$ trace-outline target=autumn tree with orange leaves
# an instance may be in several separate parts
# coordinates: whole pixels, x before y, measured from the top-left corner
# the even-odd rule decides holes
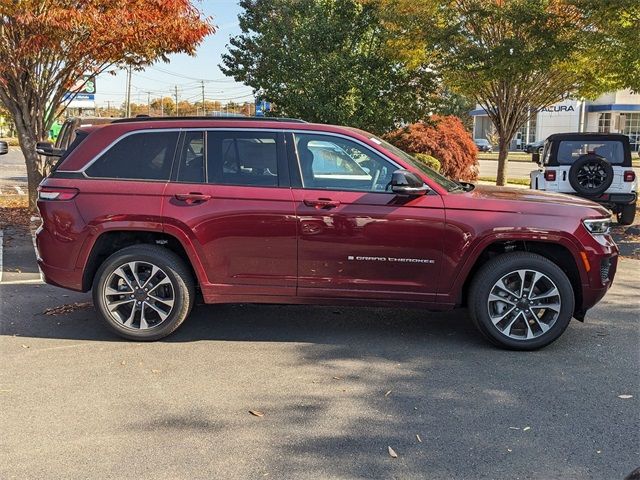
[[[174,53],[193,54],[203,38],[214,32],[213,24],[188,0],[129,0],[125,2],[113,0],[0,0],[0,100],[13,117],[27,168],[30,208],[35,208],[37,187],[43,176],[45,167],[35,150],[37,142],[45,140],[52,123],[65,107],[63,99],[69,87],[86,73],[97,75],[108,70],[130,65],[135,68],[160,60],[167,61],[167,55]]]

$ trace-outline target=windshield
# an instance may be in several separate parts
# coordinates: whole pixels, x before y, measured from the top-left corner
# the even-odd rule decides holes
[[[484,139],[476,139],[474,140],[477,145],[489,145],[489,144],[488,140]]]
[[[442,175],[416,159],[409,154],[398,148],[388,142],[361,130],[352,128],[352,130],[356,131],[361,134],[368,136],[368,138],[401,159],[419,170],[449,192],[456,191],[463,191],[464,189],[462,185],[457,182],[453,181]]]

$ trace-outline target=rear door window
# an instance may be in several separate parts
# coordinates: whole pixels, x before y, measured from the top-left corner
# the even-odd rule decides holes
[[[214,184],[275,187],[279,185],[278,168],[278,150],[277,133],[260,131],[250,132],[216,131],[212,130],[207,133],[207,167],[208,183]]]
[[[135,133],[124,137],[98,158],[86,171],[87,175],[91,177],[162,181],[169,179],[178,138],[178,132],[168,132],[145,132]]]

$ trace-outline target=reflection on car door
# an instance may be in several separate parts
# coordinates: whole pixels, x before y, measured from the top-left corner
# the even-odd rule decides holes
[[[437,290],[442,251],[444,213],[442,199],[434,193],[420,197],[402,198],[385,190],[392,174],[398,167],[360,143],[343,137],[302,133],[289,136],[296,149],[290,149],[299,167],[302,186],[293,189],[298,225],[298,295],[313,297],[331,296],[426,301],[434,301]],[[343,163],[355,162],[359,168],[349,168],[336,164],[332,169],[326,164],[332,159],[338,162],[341,155],[323,155],[320,148],[334,152],[345,152],[350,158]]]
[[[233,131],[216,129],[208,131],[188,131],[184,133],[180,147],[178,167],[165,192],[163,212],[167,233],[180,231],[187,232],[202,261],[206,276],[203,283],[205,296],[228,295],[295,295],[296,281],[296,223],[283,146],[283,134],[270,131]]]

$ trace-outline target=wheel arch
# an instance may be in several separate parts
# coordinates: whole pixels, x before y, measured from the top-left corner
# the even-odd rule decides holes
[[[87,291],[91,289],[96,274],[100,266],[110,255],[128,246],[144,244],[158,245],[168,249],[180,257],[188,267],[194,279],[201,282],[201,274],[199,267],[192,259],[189,250],[177,237],[163,232],[142,230],[129,230],[115,229],[101,232],[92,243],[83,269],[82,290]]]
[[[509,240],[501,239],[491,241],[481,249],[470,263],[461,287],[458,292],[457,304],[466,305],[470,286],[474,277],[481,267],[493,258],[502,254],[517,251],[521,251],[538,254],[550,260],[561,268],[570,281],[575,297],[575,305],[574,314],[580,321],[585,317],[579,313],[582,302],[582,284],[587,281],[583,271],[579,268],[578,259],[571,248],[562,243],[549,241],[515,239]]]

